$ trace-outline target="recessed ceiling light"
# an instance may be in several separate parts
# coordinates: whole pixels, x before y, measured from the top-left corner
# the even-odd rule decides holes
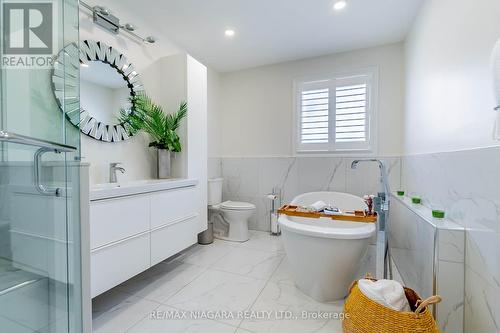
[[[334,10],[339,11],[343,9],[347,6],[347,1],[345,0],[337,0],[336,2],[335,0],[334,6]]]
[[[234,37],[235,35],[235,31],[232,29],[226,29],[225,32],[225,36],[228,37]]]

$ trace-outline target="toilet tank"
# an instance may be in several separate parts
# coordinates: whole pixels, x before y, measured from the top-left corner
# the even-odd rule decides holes
[[[216,178],[214,179],[208,179],[208,205],[213,206],[211,205],[216,205],[222,202],[222,194],[223,178]]]

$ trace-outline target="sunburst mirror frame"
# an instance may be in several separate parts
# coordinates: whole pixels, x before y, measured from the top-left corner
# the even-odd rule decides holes
[[[108,142],[120,142],[128,139],[132,136],[126,129],[123,123],[113,124],[106,124],[101,122],[95,118],[86,110],[80,107],[79,94],[79,69],[81,64],[87,65],[93,61],[100,61],[107,64],[112,67],[123,77],[130,91],[130,96],[134,96],[138,93],[144,91],[144,87],[132,63],[129,62],[125,56],[112,47],[100,41],[88,40],[80,41],[78,50],[76,50],[76,44],[70,44],[61,51],[54,62],[54,66],[52,74],[52,88],[59,107],[73,125],[79,127],[81,132],[97,140]]]

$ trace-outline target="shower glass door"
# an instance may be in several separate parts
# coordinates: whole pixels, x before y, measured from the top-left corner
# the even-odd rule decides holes
[[[8,333],[27,332],[82,332],[81,304],[79,172],[80,152],[79,132],[66,118],[64,113],[67,109],[78,107],[79,99],[78,61],[76,66],[69,61],[54,69],[53,59],[64,49],[67,54],[66,59],[78,59],[78,0],[0,0],[0,56],[0,183],[0,331]],[[63,86],[65,105],[58,105],[53,93],[54,84]],[[52,82],[53,69],[63,73],[63,81]]]

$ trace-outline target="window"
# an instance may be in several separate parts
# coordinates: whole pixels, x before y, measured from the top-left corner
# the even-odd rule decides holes
[[[374,145],[373,129],[374,125],[374,111],[375,82],[374,78],[377,73],[373,72],[338,76],[321,80],[296,82],[297,144],[297,151],[326,152],[373,151]]]

